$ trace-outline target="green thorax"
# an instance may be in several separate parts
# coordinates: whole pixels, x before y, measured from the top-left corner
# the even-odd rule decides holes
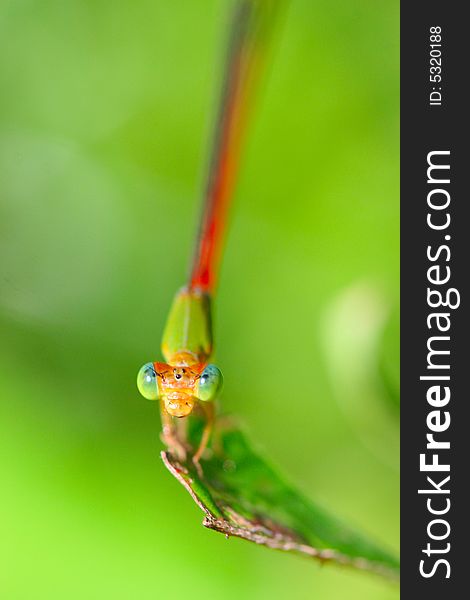
[[[178,291],[173,301],[163,335],[161,348],[165,360],[168,364],[177,366],[180,362],[206,364],[212,352],[212,331],[210,298],[208,294],[196,289],[189,289],[185,287]]]

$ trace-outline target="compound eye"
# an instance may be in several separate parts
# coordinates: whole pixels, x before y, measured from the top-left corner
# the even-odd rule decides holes
[[[223,377],[219,368],[212,364],[208,364],[205,368],[197,381],[195,393],[196,397],[201,401],[205,402],[214,400],[220,392],[223,382]]]
[[[138,389],[142,396],[149,400],[157,400],[159,396],[157,380],[157,375],[153,363],[146,363],[140,370],[137,377],[137,385]]]

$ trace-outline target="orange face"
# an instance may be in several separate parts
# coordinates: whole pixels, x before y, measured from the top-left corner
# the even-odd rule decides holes
[[[180,366],[173,367],[165,363],[154,362],[154,366],[157,376],[157,383],[159,390],[159,394],[165,405],[166,410],[171,416],[178,417],[184,417],[189,415],[193,410],[196,400],[194,393],[196,384],[205,365]]]

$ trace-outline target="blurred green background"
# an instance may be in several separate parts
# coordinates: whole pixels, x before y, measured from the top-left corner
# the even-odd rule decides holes
[[[0,531],[0,596],[6,600],[198,598],[397,599],[399,589],[375,577],[276,552],[204,530],[201,513],[159,461],[159,420],[155,405],[139,397],[134,380],[141,363],[159,358],[159,339],[173,293],[184,281],[198,209],[199,190],[228,7],[225,1],[10,0],[0,3]],[[315,500],[393,551],[398,549],[397,383],[398,379],[398,117],[399,18],[397,2],[292,0],[281,25],[246,147],[216,305],[217,360],[226,378],[222,409],[238,414],[259,446],[294,484]],[[280,364],[292,375],[288,382],[279,379]]]

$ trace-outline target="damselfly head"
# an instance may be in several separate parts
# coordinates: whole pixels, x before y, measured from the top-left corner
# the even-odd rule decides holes
[[[199,364],[188,366],[172,366],[165,363],[156,362],[145,364],[139,371],[137,379],[137,385],[140,392],[147,399],[154,400],[161,399],[164,403],[167,412],[173,417],[184,417],[191,413],[197,401],[208,402],[215,400],[221,390],[223,379],[222,374],[216,366],[211,364],[207,365]]]

